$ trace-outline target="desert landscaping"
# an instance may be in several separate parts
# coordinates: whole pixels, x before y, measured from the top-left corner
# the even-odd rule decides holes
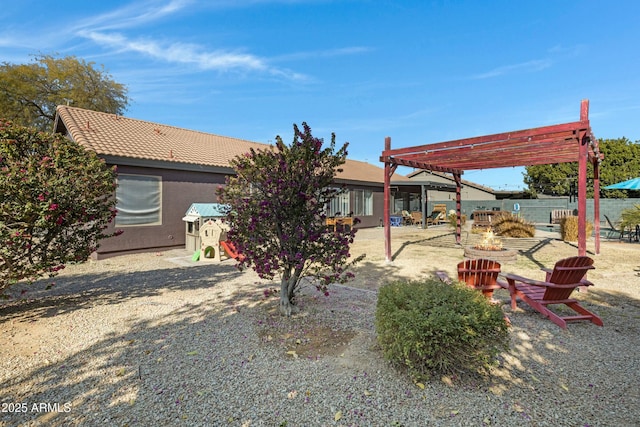
[[[236,271],[233,260],[195,263],[184,249],[128,255],[69,266],[57,277],[28,286],[15,285],[10,300],[0,302],[0,403],[0,426],[116,425],[345,426],[405,426],[438,425],[633,426],[640,420],[640,378],[637,367],[640,332],[640,244],[626,241],[602,241],[600,254],[594,254],[594,239],[587,241],[587,254],[595,259],[595,268],[587,277],[596,285],[575,295],[584,305],[604,319],[604,328],[587,322],[572,323],[565,331],[522,303],[512,311],[507,290],[494,293],[510,321],[511,350],[500,355],[498,363],[489,375],[435,378],[426,384],[416,384],[388,364],[377,346],[374,323],[377,290],[388,281],[426,278],[441,269],[454,278],[457,264],[463,259],[463,251],[446,225],[423,230],[415,227],[392,227],[392,263],[385,262],[383,228],[360,229],[350,253],[367,256],[355,269],[356,278],[346,286],[333,286],[328,297],[306,284],[297,300],[302,311],[288,319],[277,315],[277,284],[259,279],[252,271]],[[542,279],[541,267],[552,267],[557,260],[578,254],[577,244],[564,242],[548,232],[541,237],[518,243],[517,262],[503,265],[502,271]],[[474,236],[463,233],[462,244],[468,244]]]

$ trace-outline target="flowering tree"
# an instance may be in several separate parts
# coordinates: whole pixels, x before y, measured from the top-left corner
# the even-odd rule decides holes
[[[323,140],[313,137],[307,124],[303,122],[303,132],[294,124],[294,139],[291,146],[286,146],[280,136],[276,137],[275,149],[255,150],[234,159],[232,163],[237,175],[228,178],[226,187],[221,187],[218,192],[219,200],[231,206],[229,240],[236,245],[238,252],[244,256],[240,261],[239,268],[249,267],[254,269],[261,278],[273,279],[277,275],[281,276],[280,313],[288,316],[298,310],[295,306],[295,294],[303,277],[313,278],[317,288],[327,294],[328,285],[332,283],[342,283],[354,277],[347,268],[361,258],[349,262],[349,245],[353,242],[356,230],[335,230],[325,227],[325,207],[331,199],[346,190],[334,184],[334,176],[345,161],[347,144],[335,152],[335,135],[332,135],[330,147],[322,149]]]
[[[10,285],[21,280],[33,281],[45,275],[53,276],[68,263],[86,260],[97,247],[99,240],[118,233],[107,234],[106,229],[115,216],[115,170],[109,168],[92,152],[87,151],[78,144],[60,135],[50,134],[0,121],[0,295]]]

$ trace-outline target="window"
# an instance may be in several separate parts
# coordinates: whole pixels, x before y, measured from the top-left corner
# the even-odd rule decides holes
[[[147,225],[157,225],[161,224],[161,205],[162,183],[161,178],[156,176],[134,175],[120,174],[117,179],[118,185],[116,191],[117,207],[116,226]]]
[[[327,211],[327,217],[342,216],[347,216],[351,213],[350,208],[349,193],[345,192],[345,193],[340,194],[330,200],[328,204]]]
[[[352,191],[355,206],[354,213],[357,216],[368,216],[373,215],[373,194],[371,190],[363,190],[357,189]]]

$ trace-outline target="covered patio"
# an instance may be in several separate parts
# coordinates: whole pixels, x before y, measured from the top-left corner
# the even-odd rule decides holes
[[[579,121],[535,128],[396,149],[391,149],[391,137],[385,137],[385,148],[379,160],[385,164],[384,181],[384,199],[385,254],[387,261],[391,261],[390,220],[390,203],[391,177],[398,166],[405,166],[424,170],[451,173],[456,183],[456,211],[457,215],[456,242],[460,244],[461,228],[461,177],[465,170],[474,170],[559,163],[578,162],[578,247],[579,255],[586,255],[586,222],[587,166],[591,161],[594,172],[594,211],[595,251],[599,253],[600,242],[599,185],[599,165],[603,157],[599,150],[598,140],[593,136],[589,121],[589,100],[581,100]]]
[[[390,196],[389,203],[394,206],[393,213],[397,213],[403,210],[420,212],[420,224],[421,228],[426,228],[427,224],[426,218],[430,212],[427,211],[428,191],[435,191],[455,193],[456,189],[456,185],[426,180],[415,180],[411,182],[403,181],[390,181]]]

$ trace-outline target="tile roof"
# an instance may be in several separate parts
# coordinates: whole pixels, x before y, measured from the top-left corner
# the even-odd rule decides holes
[[[228,167],[230,159],[247,152],[251,149],[265,149],[268,144],[261,144],[240,139],[184,129],[166,125],[129,118],[108,113],[99,112],[68,106],[57,106],[57,113],[72,139],[85,147],[94,151],[98,154],[131,158],[223,167]],[[60,130],[58,122],[56,131]]]
[[[229,161],[236,156],[249,152],[251,148],[264,149],[270,145],[240,139],[201,132],[95,111],[62,105],[57,107],[56,131],[62,133],[65,129],[72,139],[85,147],[101,155],[168,162],[184,163],[198,165],[222,167],[229,167]],[[336,175],[337,179],[375,183],[384,183],[383,167],[348,159],[341,172]],[[409,180],[401,175],[393,175],[392,180]]]
[[[345,164],[342,167],[343,171],[336,174],[337,180],[355,181],[384,184],[384,167],[373,165],[365,162],[347,159]],[[395,173],[391,178],[392,181],[403,181],[412,182],[404,176]]]
[[[440,172],[434,171],[416,170],[405,176],[410,180],[416,179],[414,177],[424,174],[426,175],[429,174],[441,177],[454,183],[455,185],[455,180],[451,174]],[[461,183],[464,185],[470,186],[489,193],[494,193],[496,191],[489,187],[469,181],[461,179]]]

